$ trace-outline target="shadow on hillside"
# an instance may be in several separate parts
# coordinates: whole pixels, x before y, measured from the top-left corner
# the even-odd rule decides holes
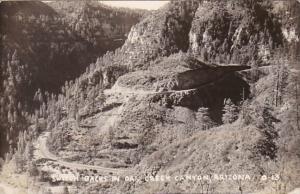
[[[237,105],[244,99],[248,98],[250,94],[250,88],[249,84],[235,74],[232,73],[225,76],[221,79],[216,82],[207,85],[200,88],[192,94],[185,97],[180,101],[178,105],[182,106],[187,107],[196,111],[200,107],[208,107],[209,109],[211,118],[217,123],[221,123],[222,113],[223,115],[224,100],[229,98]]]

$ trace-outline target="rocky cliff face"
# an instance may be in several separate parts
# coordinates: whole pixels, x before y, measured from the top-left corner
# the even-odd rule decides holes
[[[283,34],[287,41],[290,42],[295,41],[299,41],[299,33],[300,29],[299,16],[300,5],[299,1],[295,0],[290,0],[286,1],[274,1],[273,4],[273,13],[277,15],[280,18],[282,25]]]
[[[262,63],[267,61],[266,57],[270,57],[270,50],[282,44],[282,35],[279,22],[277,21],[275,16],[271,14],[267,7],[259,3],[247,4],[244,5],[241,3],[233,1],[206,1],[200,5],[195,15],[190,33],[190,51],[200,56],[206,60],[214,61],[220,63],[233,63],[246,64],[257,63],[260,59]]]
[[[300,51],[300,24],[299,20],[300,14],[299,16],[300,10],[300,5],[299,1],[295,0],[290,0],[286,1],[275,1],[273,2],[274,6],[273,12],[279,17],[282,25],[281,27],[285,41],[285,47],[286,51],[284,52],[288,52],[292,58],[296,61],[298,60],[298,54]],[[296,68],[298,68],[297,65]]]
[[[47,128],[51,130],[50,145],[55,153],[69,161],[110,168],[130,168],[138,177],[162,175],[207,174],[207,175],[233,173],[249,174],[253,179],[245,184],[241,183],[221,181],[206,182],[201,180],[195,184],[182,181],[167,183],[147,182],[143,180],[137,183],[127,182],[119,185],[108,183],[102,191],[109,193],[148,193],[177,191],[209,193],[222,192],[252,192],[258,188],[268,187],[269,182],[260,182],[260,175],[269,175],[288,168],[294,169],[299,162],[297,137],[296,112],[293,108],[298,106],[297,97],[298,85],[290,70],[285,57],[277,56],[273,58],[273,54],[285,41],[282,28],[269,4],[265,4],[263,0],[230,0],[226,1],[173,1],[166,7],[150,14],[132,29],[123,47],[107,53],[88,66],[84,73],[73,81],[66,82],[62,87],[59,96],[47,94],[47,106],[43,104],[34,116],[36,122],[34,126],[38,126],[39,118],[47,123]],[[8,66],[7,74],[11,76],[19,61],[14,53]],[[290,184],[290,177],[298,177],[295,173],[288,172],[288,179],[276,183],[291,187],[300,184],[296,181]],[[68,21],[79,22],[78,29],[85,24],[80,22],[80,18],[85,16],[80,10],[78,16],[70,17]],[[87,185],[93,190],[99,191],[98,185]],[[247,64],[253,67],[246,72],[237,72],[248,68]],[[12,77],[8,76],[12,86],[16,83]],[[230,65],[229,62],[239,63],[239,65]],[[9,86],[7,91],[14,91]],[[37,95],[38,100],[44,95]]]
[[[271,7],[261,2],[253,2],[247,1],[240,3],[233,1],[177,1],[171,3],[160,10],[154,12],[145,17],[141,22],[133,27],[128,36],[123,47],[112,54],[107,55],[113,65],[126,65],[129,71],[142,70],[146,70],[153,66],[153,60],[179,52],[188,52],[191,56],[193,55],[205,62],[222,63],[236,63],[242,65],[254,65],[256,66],[267,65],[272,54],[271,50],[282,46],[285,40],[281,29],[281,25],[277,19],[273,14]]]
[[[260,2],[253,2],[219,1],[180,1],[170,3],[170,5],[150,15],[132,29],[124,46],[121,51],[130,57],[126,59],[124,64],[145,68],[144,64],[159,56],[168,56],[173,53],[180,51],[187,51],[202,58],[202,60],[220,63],[237,63],[247,65],[258,63],[261,65],[267,64],[271,54],[269,51],[283,44],[284,38],[278,18],[272,12],[271,5]]]
[[[125,63],[133,68],[145,68],[145,64],[154,59],[160,56],[166,56],[179,51],[187,51],[188,47],[188,35],[195,12],[198,6],[198,1],[176,1],[172,2],[162,9],[151,14],[132,29],[128,36],[128,38],[121,51],[126,55],[129,56],[125,61]]]
[[[213,79],[211,75],[217,75],[214,77],[220,77],[221,73],[216,70],[212,70],[202,74],[196,71],[197,58],[207,61],[222,63],[234,62],[243,65],[253,65],[257,66],[269,64],[268,58],[271,57],[271,50],[280,46],[284,41],[280,23],[273,15],[270,7],[261,2],[253,2],[247,1],[239,3],[235,1],[212,1],[214,2],[202,1],[197,2],[191,1],[180,1],[178,2],[172,2],[167,6],[158,11],[151,13],[138,24],[132,28],[124,45],[121,49],[117,49],[114,53],[109,53],[97,60],[96,64],[92,64],[87,72],[81,77],[88,83],[100,74],[101,79],[96,79],[95,85],[104,83],[105,87],[110,88],[118,79],[118,84],[136,89],[143,89],[155,91],[176,89],[180,90],[194,88],[205,82],[205,80]],[[230,78],[238,82],[239,86],[237,91],[232,91],[235,102],[242,98],[242,92],[249,94],[249,86],[243,80],[231,75]],[[171,54],[179,52],[188,52],[187,56],[190,56],[191,62],[186,63],[185,59]],[[227,95],[225,89],[219,101],[219,111],[223,102]],[[102,68],[115,69],[112,71],[108,71]],[[231,82],[226,78],[223,83]],[[179,73],[174,78],[174,72]],[[189,100],[184,100],[186,105]],[[205,102],[201,104],[205,107]]]

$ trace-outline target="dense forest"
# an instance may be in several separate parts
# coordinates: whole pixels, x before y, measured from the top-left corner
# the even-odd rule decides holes
[[[122,9],[116,9],[94,2],[51,2],[49,5],[41,2],[3,2],[0,4],[1,38],[1,87],[0,91],[1,95],[1,131],[6,131],[1,134],[1,156],[7,148],[7,141],[15,142],[18,132],[24,130],[25,121],[28,115],[33,115],[35,110],[40,104],[35,102],[34,97],[35,92],[46,92],[42,98],[46,100],[49,93],[53,93],[57,94],[64,83],[73,79],[83,73],[88,64],[107,52],[116,49],[122,45],[132,25],[136,24],[142,16],[144,12]]]
[[[67,162],[128,171],[139,177],[152,176],[167,174],[174,175],[199,173],[211,175],[225,172],[246,173],[254,177],[265,175],[272,177],[279,174],[281,180],[261,182],[257,179],[247,182],[211,182],[201,181],[190,186],[185,182],[152,183],[144,180],[139,183],[126,182],[122,184],[108,183],[104,185],[79,183],[73,187],[64,183],[64,192],[68,193],[68,187],[79,193],[119,193],[190,192],[213,193],[218,191],[242,193],[270,189],[274,193],[285,193],[299,186],[299,140],[300,126],[299,98],[300,42],[299,19],[300,3],[295,0],[281,1],[221,0],[203,1],[175,1],[160,9],[146,14],[140,10],[116,9],[88,2],[78,2],[22,3],[17,6],[13,3],[1,4],[1,40],[1,84],[0,88],[1,150],[4,146],[2,139],[6,139],[9,146],[3,163],[3,171],[7,172],[10,165],[15,166],[15,173],[25,174],[44,185],[51,177],[40,165],[60,166],[59,161],[54,162],[50,159],[35,159],[33,155],[33,143],[47,133],[47,145],[52,153],[66,163],[61,168],[78,173],[96,174],[95,170],[86,171],[66,166]],[[5,6],[23,7],[22,11],[6,11]],[[39,186],[44,193],[50,192]],[[40,8],[32,10],[32,5]]]

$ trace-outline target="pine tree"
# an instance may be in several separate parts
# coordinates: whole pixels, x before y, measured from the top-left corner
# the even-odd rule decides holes
[[[228,99],[224,101],[224,107],[223,111],[224,113],[222,117],[222,120],[224,124],[228,124],[234,122],[238,117],[238,111],[237,106],[230,100],[232,99]]]
[[[213,122],[209,116],[208,108],[202,107],[200,107],[196,113],[196,128],[202,130],[207,130],[213,126]]]
[[[30,141],[26,144],[25,151],[25,156],[27,161],[31,161],[33,157],[33,148],[34,150],[33,145]]]
[[[5,155],[5,163],[7,163],[11,160],[13,156],[12,149],[9,149],[9,153],[8,151]]]
[[[17,173],[23,172],[24,170],[25,164],[26,164],[23,156],[21,152],[20,154],[20,151],[17,151],[14,155],[15,165],[16,163],[16,169],[15,169]]]
[[[14,61],[18,60],[18,54],[17,50],[14,50],[14,52],[12,56],[12,61]]]
[[[7,118],[8,122],[12,124],[13,122],[13,115],[11,111],[9,109],[7,116]]]
[[[76,112],[75,119],[78,126],[80,123],[81,117],[79,113],[80,112]]]
[[[277,66],[276,66],[273,79],[274,79],[274,87],[275,85],[274,92],[274,103],[276,107],[282,104],[282,98],[284,91],[283,91],[287,84],[288,74],[288,70],[284,63],[284,61],[280,60],[282,61],[277,61]]]
[[[3,164],[4,166],[5,161],[1,158],[0,159],[0,169],[1,171]]]
[[[100,89],[98,98],[98,102],[102,105],[101,106],[105,103],[106,98],[104,92],[104,90],[102,89]]]
[[[19,134],[17,146],[17,150],[21,153],[24,153],[25,148],[25,144],[26,140],[25,139],[24,134],[25,133],[21,132]]]

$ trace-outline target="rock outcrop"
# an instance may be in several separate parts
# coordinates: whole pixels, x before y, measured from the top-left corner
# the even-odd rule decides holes
[[[188,34],[191,27],[191,23],[192,21],[199,2],[194,0],[190,1],[175,1],[170,3],[160,10],[156,11],[148,16],[138,24],[133,27],[121,51],[124,55],[128,56],[124,59],[124,63],[134,69],[144,69],[146,64],[151,60],[161,56],[166,56],[179,51],[187,51],[189,39]]]
[[[294,78],[289,76],[288,65],[282,64],[269,65],[273,52],[285,41],[279,24],[268,4],[261,0],[256,1],[242,0],[229,0],[227,1],[173,1],[167,6],[149,15],[140,23],[133,27],[123,47],[98,58],[96,62],[91,64],[82,75],[73,82],[68,82],[63,88],[62,95],[52,97],[47,108],[49,114],[47,121],[62,128],[53,127],[53,131],[58,137],[66,134],[75,139],[66,141],[66,145],[59,145],[63,153],[70,150],[81,157],[85,150],[91,164],[110,165],[117,167],[132,167],[136,176],[168,174],[176,175],[193,174],[223,174],[228,172],[249,174],[253,177],[265,174],[279,173],[277,163],[287,170],[286,161],[280,162],[282,154],[298,158],[294,153],[298,144],[288,143],[290,151],[286,149],[287,142],[295,137],[296,125],[287,122],[298,119],[290,107],[298,104],[291,99],[295,96],[285,91],[297,89],[297,83],[293,82]],[[186,180],[173,183],[141,182],[135,184],[126,181],[121,186],[109,185],[105,191],[118,193],[169,192],[174,188],[181,192],[192,191],[205,193],[203,184],[208,187],[207,192],[251,192],[258,187],[267,187],[268,182],[262,183],[259,178],[247,181],[247,188],[243,183],[238,186],[235,180],[229,184],[225,181],[206,184],[202,179],[196,184],[189,185]],[[72,150],[74,146],[83,148],[83,152]],[[91,158],[91,146],[96,154]],[[291,167],[297,164],[293,158]],[[228,62],[234,62],[239,65],[232,65]],[[252,66],[250,70],[239,73]],[[224,120],[224,116],[232,118]],[[53,142],[58,143],[54,137]]]
[[[195,14],[189,36],[190,36],[190,51],[200,56],[205,60],[217,62],[247,64],[256,63],[260,61],[267,63],[268,62],[265,58],[270,57],[270,50],[277,47],[283,43],[283,37],[281,31],[280,24],[274,15],[271,14],[268,7],[259,2],[255,2],[245,1],[241,2],[235,1],[205,1],[200,5]]]

